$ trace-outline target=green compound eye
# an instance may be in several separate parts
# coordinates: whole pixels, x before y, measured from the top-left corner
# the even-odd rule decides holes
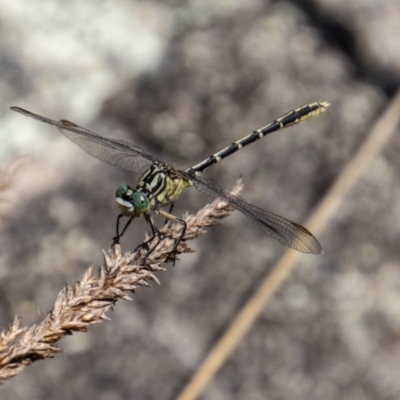
[[[129,191],[128,185],[124,184],[121,184],[117,189],[115,195],[116,198],[120,198],[127,193],[128,189]]]
[[[134,208],[136,212],[144,212],[148,210],[149,208],[149,201],[147,197],[143,193],[139,192],[134,192],[132,196],[132,201]]]

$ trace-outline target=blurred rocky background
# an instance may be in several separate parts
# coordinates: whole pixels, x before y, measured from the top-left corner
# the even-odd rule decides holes
[[[102,249],[109,249],[118,213],[114,200],[115,187],[124,182],[134,185],[139,176],[98,161],[64,138],[57,130],[11,111],[9,106],[19,106],[54,119],[68,119],[105,136],[132,141],[164,161],[185,169],[297,106],[316,101],[328,101],[333,105],[320,117],[275,134],[243,150],[207,171],[204,175],[230,188],[240,176],[246,185],[242,194],[248,201],[300,223],[304,222],[353,156],[400,85],[400,1],[394,0],[345,1],[341,0],[262,1],[258,0],[114,1],[0,0],[0,168],[17,163],[10,187],[0,195],[0,325],[5,329],[18,314],[26,325],[40,321],[65,283],[78,280],[89,263],[102,264]],[[320,256],[305,256],[201,397],[205,399],[353,399],[400,399],[400,141],[398,133],[372,163],[347,197],[336,217],[319,237],[325,252]],[[286,249],[266,235],[239,213],[234,214],[193,244],[197,252],[186,256],[160,276],[162,286],[137,290],[133,302],[117,304],[110,321],[92,328],[88,334],[76,334],[60,343],[65,352],[53,359],[36,363],[0,388],[0,399],[174,399],[243,304]],[[176,203],[175,215],[197,210],[211,199],[189,188]],[[149,228],[142,219],[135,221],[121,243],[124,250],[133,250]]]

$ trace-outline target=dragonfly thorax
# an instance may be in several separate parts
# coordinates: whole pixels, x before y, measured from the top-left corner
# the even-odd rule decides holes
[[[148,197],[145,193],[137,190],[133,190],[129,185],[123,184],[117,188],[115,195],[116,201],[123,214],[130,217],[135,217],[149,210],[150,204]]]

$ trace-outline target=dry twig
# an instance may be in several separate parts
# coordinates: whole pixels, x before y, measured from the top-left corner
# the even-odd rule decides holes
[[[20,319],[16,317],[12,325],[0,334],[0,381],[12,378],[29,365],[38,360],[54,357],[61,350],[56,343],[65,336],[70,335],[75,331],[86,332],[90,326],[110,318],[104,314],[120,299],[127,300],[131,299],[126,292],[134,292],[138,286],[150,286],[148,280],[159,283],[154,273],[166,270],[160,265],[166,261],[174,245],[174,238],[178,238],[182,229],[182,224],[164,225],[161,232],[166,236],[145,261],[146,249],[141,249],[134,253],[127,252],[122,254],[119,244],[104,254],[104,265],[98,268],[97,274],[93,276],[93,265],[89,266],[81,279],[74,286],[68,285],[61,290],[57,297],[52,309],[39,324],[24,328],[20,328]],[[187,224],[184,240],[180,243],[177,249],[177,255],[194,251],[185,243],[188,239],[193,239],[206,232],[202,228],[218,224],[233,209],[221,200],[216,200],[211,204],[207,205],[195,215],[185,217]],[[241,190],[242,186],[239,182],[234,189],[235,194]]]

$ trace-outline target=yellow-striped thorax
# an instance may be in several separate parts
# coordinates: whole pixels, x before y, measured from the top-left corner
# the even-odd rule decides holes
[[[153,164],[142,176],[136,188],[132,189],[129,185],[123,184],[118,187],[115,195],[117,204],[124,215],[133,218],[140,216],[140,214],[148,212],[153,209],[156,212],[160,208],[171,204],[185,188],[192,185],[191,181],[174,173],[172,169],[163,164]]]

